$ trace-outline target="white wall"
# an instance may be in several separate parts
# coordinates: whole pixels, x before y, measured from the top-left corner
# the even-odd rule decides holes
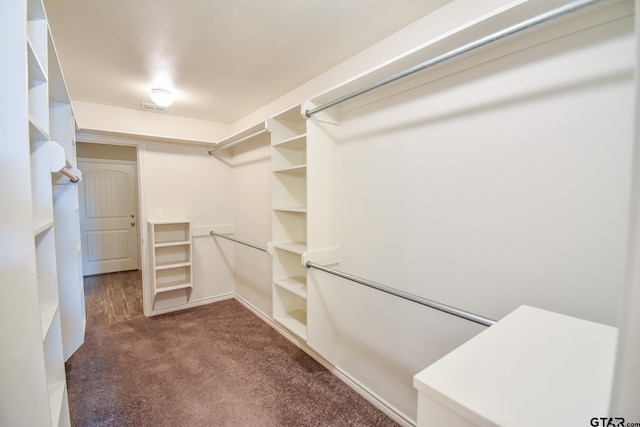
[[[236,238],[265,248],[271,238],[271,151],[269,134],[260,142],[241,145],[233,151],[233,166],[234,226]],[[234,254],[234,292],[247,303],[264,314],[270,317],[272,313],[272,303],[271,258],[267,253],[235,243]]]
[[[234,123],[229,132],[237,132],[275,115],[320,94],[349,82],[359,79],[372,71],[380,68],[422,47],[433,43],[453,33],[499,14],[505,10],[525,2],[521,0],[486,0],[482,1],[466,0],[455,0],[432,13],[418,19],[413,23],[350,58],[277,99],[253,112]],[[543,11],[567,2],[563,0],[537,0],[529,9]]]
[[[624,416],[628,422],[640,419],[640,407],[637,402],[640,394],[640,248],[640,129],[636,118],[635,129],[635,142],[633,156],[633,180],[630,194],[632,202],[630,216],[629,250],[627,262],[626,283],[624,294],[622,300],[622,315],[619,328],[617,361],[614,381],[610,415],[614,417]],[[640,60],[640,46],[638,33],[636,31],[636,70]],[[635,94],[635,100],[636,110],[640,105],[640,88],[636,83]],[[636,28],[640,27],[640,15],[636,14]],[[636,12],[640,6],[640,0],[635,0]]]
[[[150,314],[152,310],[163,310],[185,304],[196,304],[214,301],[216,297],[229,296],[233,291],[233,247],[228,242],[216,242],[208,233],[213,226],[227,226],[233,223],[233,182],[231,168],[209,156],[205,148],[173,145],[147,142],[141,145],[139,157],[142,203],[141,220],[145,222],[143,253],[143,267],[147,295],[145,309],[145,314]],[[193,230],[202,236],[193,238],[192,246],[193,258],[193,288],[190,293],[184,290],[164,293],[158,296],[153,307],[149,304],[153,300],[150,289],[149,268],[148,229],[145,221],[155,219],[155,208],[161,208],[163,220],[180,219],[189,219]]]
[[[617,325],[624,278],[630,185],[634,92],[634,42],[631,16],[588,29],[577,24],[501,45],[482,55],[475,55],[341,108],[338,125],[320,124],[337,142],[336,220],[340,270],[499,320],[522,303],[609,325]],[[480,331],[482,327],[316,271],[309,281],[309,344],[332,363],[409,418],[415,420],[417,406],[411,377]]]

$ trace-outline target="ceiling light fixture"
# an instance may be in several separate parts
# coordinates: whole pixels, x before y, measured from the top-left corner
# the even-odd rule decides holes
[[[173,103],[174,99],[173,94],[168,90],[159,88],[151,89],[151,98],[153,102],[157,105],[161,107],[165,107],[165,108],[169,106]]]

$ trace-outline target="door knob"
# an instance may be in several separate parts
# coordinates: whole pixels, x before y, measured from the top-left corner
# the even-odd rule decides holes
[[[135,221],[133,222],[131,222],[131,226],[134,227],[136,223]]]

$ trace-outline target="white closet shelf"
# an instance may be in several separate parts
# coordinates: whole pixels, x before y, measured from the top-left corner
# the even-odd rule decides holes
[[[255,135],[255,138],[259,137],[263,137],[262,133],[266,130],[266,122],[262,122],[255,125],[240,132],[238,132],[216,142],[213,146],[215,148],[220,148],[229,145],[233,144],[237,141],[241,140],[246,141],[253,141]]]
[[[29,116],[30,136],[31,140],[45,140],[43,141],[49,140],[49,134],[37,121],[30,113]]]
[[[43,218],[41,219],[34,219],[34,236],[38,236],[44,232],[50,229],[54,226],[54,219],[52,218]]]
[[[307,251],[307,244],[300,242],[282,242],[278,243],[273,243],[273,248],[280,249],[302,255],[303,253]]]
[[[275,173],[285,174],[292,175],[302,175],[306,173],[306,164],[300,164],[302,165],[298,165],[280,169],[272,171]]]
[[[275,211],[290,212],[303,213],[307,213],[307,208],[305,207],[291,206],[286,207],[282,206],[284,207],[273,207],[274,212]]]
[[[64,397],[65,391],[65,381],[58,381],[49,385],[50,406],[52,426],[57,426],[60,418]]]
[[[306,312],[298,309],[299,310],[294,310],[281,315],[275,316],[274,319],[279,323],[294,333],[301,338],[306,341],[307,337],[306,316]]]
[[[47,81],[47,73],[38,57],[35,49],[33,44],[28,37],[27,41],[29,79],[34,80],[45,82]]]
[[[304,299],[308,298],[307,297],[306,282],[306,277],[302,276],[295,276],[286,278],[274,280],[274,284]]]
[[[39,20],[45,20],[45,14],[43,6],[40,2],[33,0],[27,1],[27,16],[28,22]]]
[[[281,141],[275,142],[271,145],[275,148],[286,148],[290,149],[299,150],[305,149],[306,145],[306,133],[301,134]]]
[[[190,261],[183,261],[185,262],[174,263],[176,262],[164,263],[160,263],[156,264],[155,268],[156,272],[158,270],[164,270],[173,268],[184,267],[188,267],[192,264],[191,263]]]
[[[50,329],[58,309],[58,303],[51,303],[49,304],[45,304],[40,307],[41,321],[42,340],[44,341]]]
[[[158,285],[155,290],[155,294],[172,291],[182,289],[191,288],[192,284],[191,283],[169,282],[169,283]]]
[[[177,241],[173,242],[169,242],[159,243],[154,244],[155,249],[156,248],[165,247],[178,246],[185,245],[189,245],[192,243],[189,241]]]

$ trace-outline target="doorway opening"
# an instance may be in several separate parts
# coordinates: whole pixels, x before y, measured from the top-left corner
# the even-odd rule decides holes
[[[139,221],[138,159],[136,146],[77,142],[77,164],[83,173],[83,178],[78,188],[79,194],[79,211],[86,312],[88,325],[110,324],[119,321],[141,316],[143,312],[142,305],[141,255]]]

